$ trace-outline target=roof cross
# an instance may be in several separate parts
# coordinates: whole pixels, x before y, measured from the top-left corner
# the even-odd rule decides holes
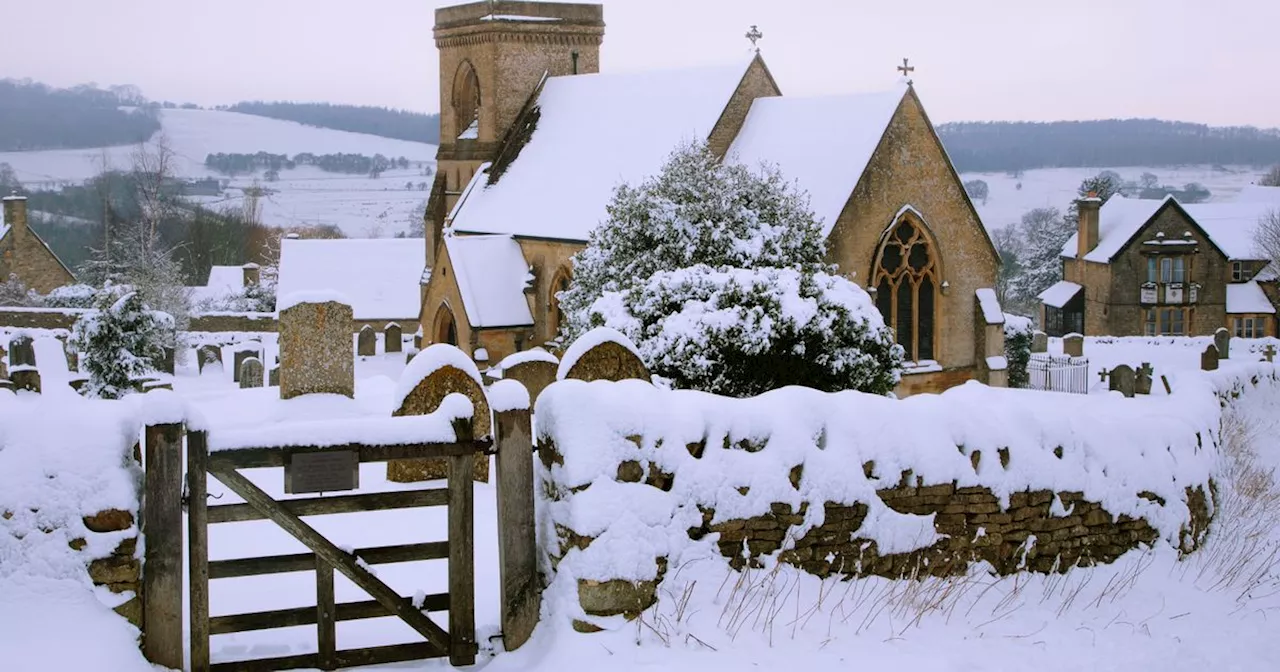
[[[762,32],[758,30],[757,25],[750,25],[750,30],[744,35],[751,43],[756,52],[759,52],[759,48],[757,45],[757,41],[763,37]]]
[[[914,73],[915,67],[909,65],[909,59],[905,58],[904,57],[902,65],[895,68],[902,73],[904,78],[908,78],[908,82],[910,82],[909,76],[912,71]]]

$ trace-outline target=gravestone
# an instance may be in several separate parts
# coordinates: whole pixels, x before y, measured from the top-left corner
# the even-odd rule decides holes
[[[1048,348],[1048,337],[1046,333],[1038,330],[1033,332],[1031,348],[1031,353],[1046,353]]]
[[[164,347],[161,356],[153,359],[152,363],[156,370],[172,375],[175,371],[175,360],[176,352],[174,348],[170,347]]]
[[[240,382],[240,375],[244,361],[250,358],[258,359],[260,364],[262,359],[262,352],[257,348],[261,345],[257,343],[250,343],[242,346],[235,351],[233,357],[233,382]]]
[[[389,323],[384,330],[384,352],[389,353],[397,353],[402,351],[403,340],[402,327],[397,323]]]
[[[1112,391],[1119,391],[1127,398],[1133,397],[1135,390],[1135,373],[1131,366],[1122,364],[1111,370],[1110,375],[1109,389]]]
[[[9,376],[7,363],[5,359],[7,352],[4,346],[0,346],[0,379],[7,380]]]
[[[405,398],[400,407],[393,412],[393,416],[425,415],[436,411],[445,397],[453,393],[459,393],[469,398],[474,405],[473,435],[477,437],[492,436],[489,404],[482,387],[467,372],[450,365],[444,365],[425,377]],[[448,478],[448,462],[444,459],[412,459],[408,460],[395,460],[387,462],[387,479],[396,482],[410,482]],[[473,480],[489,482],[489,460],[484,456],[478,456],[474,463]]]
[[[1136,372],[1135,394],[1150,395],[1153,382],[1153,369],[1150,363],[1144,361]]]
[[[376,334],[373,328],[369,325],[364,325],[359,331],[357,339],[357,354],[360,356],[372,356],[376,355]]]
[[[503,369],[503,378],[517,381],[523,384],[527,390],[530,398],[530,409],[542,391],[549,385],[555,381],[559,365],[553,361],[533,360],[527,360]]]
[[[1215,344],[1209,344],[1201,355],[1201,369],[1205,371],[1217,370],[1219,365],[1219,352]]]
[[[1068,334],[1063,340],[1064,354],[1070,357],[1083,357],[1083,336],[1079,334]]]
[[[647,368],[636,354],[622,344],[611,340],[606,340],[595,345],[578,357],[570,366],[562,378],[589,381],[603,380],[616,381],[627,379],[638,379],[648,382],[652,379]]]
[[[272,387],[278,387],[280,383],[279,381],[280,367],[277,365],[270,370],[268,378],[268,385]]]
[[[253,357],[246,357],[240,365],[239,378],[240,389],[259,388],[263,386],[263,365],[260,359]]]
[[[1230,343],[1230,333],[1225,327],[1219,327],[1214,334],[1214,344],[1218,351],[1220,359],[1229,359]]]
[[[216,345],[205,345],[197,348],[197,358],[198,370],[202,373],[204,368],[210,364],[216,362],[220,365],[222,362],[222,357],[221,348]]]
[[[1271,363],[1277,353],[1276,347],[1272,344],[1268,344],[1263,351],[1263,355],[1266,362]],[[0,349],[0,353],[2,353],[2,349]]]
[[[25,390],[39,394],[41,390],[41,379],[36,364],[33,339],[28,334],[19,334],[10,341],[9,354],[9,378],[17,390]]]
[[[79,371],[79,355],[74,349],[67,344],[64,343],[64,356],[69,373],[75,373]]]
[[[352,323],[352,307],[338,302],[331,301],[320,303],[299,303],[281,310],[279,319],[280,371],[280,391],[282,400],[312,393],[328,393],[354,397],[354,356],[351,345]]]

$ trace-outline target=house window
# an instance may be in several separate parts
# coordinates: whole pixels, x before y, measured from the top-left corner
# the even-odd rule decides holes
[[[1246,338],[1262,338],[1266,336],[1267,318],[1263,317],[1246,317],[1244,318],[1233,318],[1233,333],[1235,337]]]
[[[1231,263],[1231,278],[1232,282],[1244,282],[1250,280],[1250,275],[1249,270],[1243,262],[1237,261]]]
[[[1160,258],[1160,277],[1159,282],[1166,283],[1181,283],[1185,281],[1185,259],[1180,256],[1175,257],[1164,257]],[[1150,264],[1149,266],[1149,275],[1150,273]]]
[[[1158,282],[1158,277],[1159,279],[1157,264],[1158,266],[1157,258],[1153,256],[1147,258],[1148,263],[1147,274],[1147,282],[1153,283]]]
[[[877,258],[875,271],[876,303],[886,322],[895,331],[897,342],[905,349],[905,359],[918,362],[935,359],[935,293],[939,285],[936,256],[922,224],[913,218],[905,217],[897,222],[885,238]]]
[[[1184,335],[1186,332],[1186,314],[1184,309],[1174,308],[1165,308],[1154,311],[1158,313],[1159,320],[1158,325],[1158,335]],[[1150,316],[1147,323],[1150,324]]]
[[[1145,312],[1145,324],[1144,331],[1145,335],[1150,336],[1157,335],[1157,309],[1147,309]]]

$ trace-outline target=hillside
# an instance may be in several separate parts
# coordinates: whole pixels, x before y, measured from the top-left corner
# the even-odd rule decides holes
[[[267,102],[253,101],[238,103],[227,108],[229,111],[297,122],[313,126],[375,135],[390,138],[435,144],[439,142],[439,115],[413,112],[382,107],[343,105],[323,103]]]
[[[106,145],[134,143],[146,140],[162,126],[155,113],[134,87],[113,87],[105,91],[89,84],[65,90],[27,81],[0,80],[0,151],[98,147]]]
[[[1211,127],[1203,124],[1137,119],[1096,121],[1028,122],[964,122],[941,124],[937,131],[958,170],[962,172],[1020,171],[1029,169],[1104,166],[1268,165],[1280,162],[1280,129],[1260,129],[1249,127]]]

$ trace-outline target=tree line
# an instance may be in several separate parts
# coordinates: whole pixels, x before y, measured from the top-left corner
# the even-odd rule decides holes
[[[434,144],[439,144],[439,115],[372,106],[340,105],[325,103],[314,103],[247,101],[222,108],[230,111],[296,122],[318,127],[362,133],[397,139]]]
[[[964,122],[941,124],[937,131],[956,167],[960,172],[1012,172],[1048,167],[1218,165],[1232,164],[1262,166],[1280,163],[1280,129],[1260,129],[1252,127],[1212,127],[1201,124],[1144,119],[1113,119],[1097,121],[1024,122]]]
[[[290,157],[284,154],[276,154],[260,151],[254,154],[240,153],[214,153],[207,155],[204,164],[209,169],[228,175],[251,173],[261,170],[268,172],[267,178],[270,182],[282,170],[290,170],[300,166],[315,166],[326,172],[349,174],[366,174],[376,177],[386,170],[393,168],[407,169],[411,162],[405,157],[388,157],[378,154],[371,156],[348,153],[341,153],[317,155],[312,153],[300,153]]]
[[[28,80],[0,79],[0,151],[85,148],[138,143],[146,140],[161,128],[155,108],[133,86],[113,86],[105,89],[89,84],[68,88],[55,88]]]

